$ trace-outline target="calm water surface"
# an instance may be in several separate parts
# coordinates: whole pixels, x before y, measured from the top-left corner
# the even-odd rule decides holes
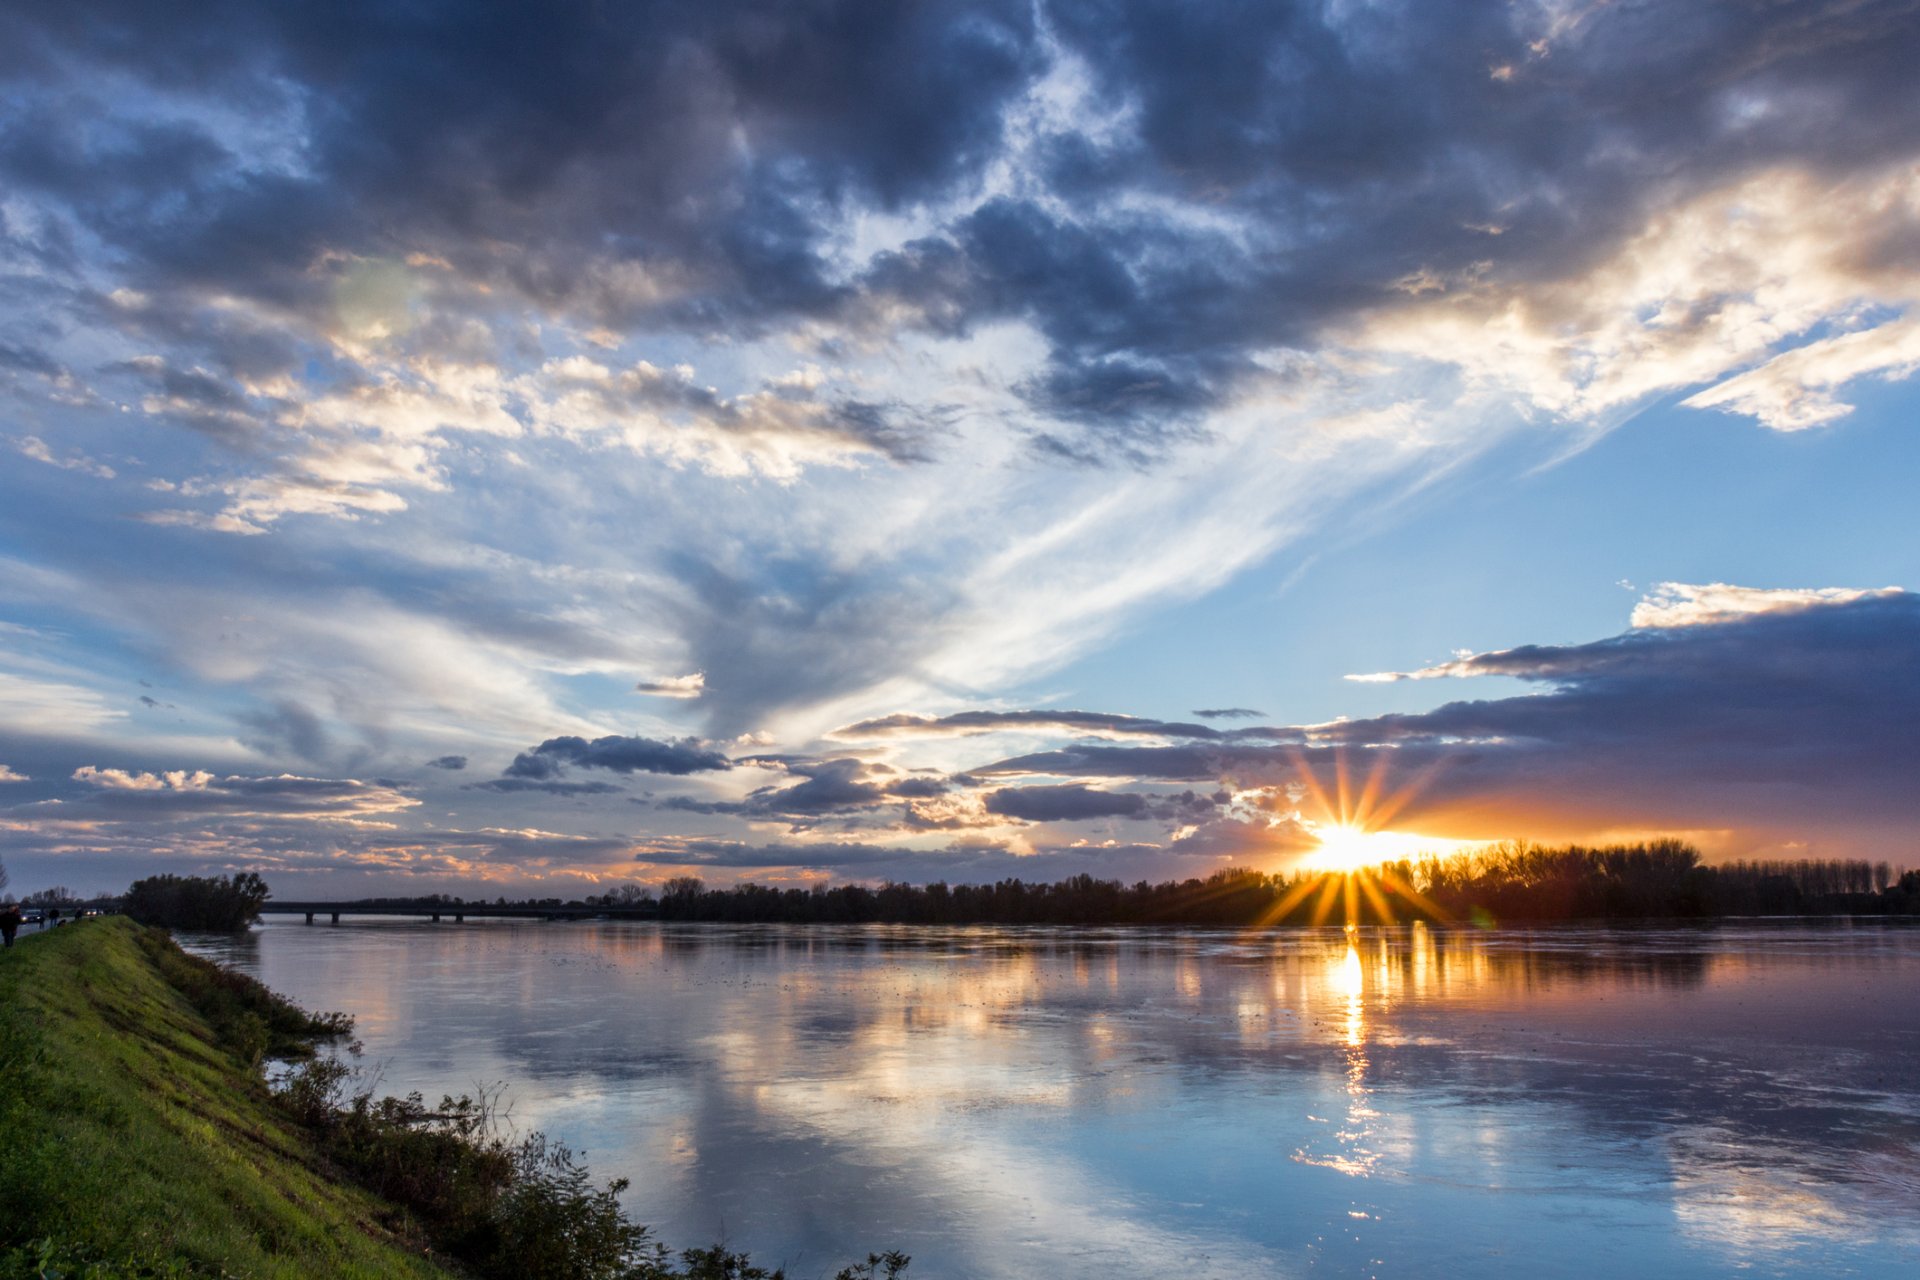
[[[240,942],[198,944],[311,1007],[351,1011],[383,1092],[439,1094],[506,1082],[514,1121],[585,1148],[597,1176],[630,1176],[629,1210],[675,1247],[722,1238],[810,1278],[877,1247],[911,1252],[913,1277],[1595,1276],[1920,1275],[1920,929],[1894,926],[1515,931],[1400,929],[1276,933],[692,926],[351,921],[332,927],[274,920]]]

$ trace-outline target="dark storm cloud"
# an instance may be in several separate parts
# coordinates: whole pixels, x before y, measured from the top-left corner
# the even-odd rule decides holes
[[[940,238],[909,246],[876,270],[871,286],[918,301],[934,324],[960,329],[984,316],[1025,315],[1051,340],[1053,363],[1026,391],[1036,406],[1061,418],[1100,422],[1105,439],[1043,439],[1052,450],[1131,453],[1143,419],[1178,431],[1257,372],[1247,352],[1306,344],[1330,318],[1386,300],[1412,272],[1492,274],[1508,284],[1575,274],[1641,226],[1650,207],[1673,198],[1676,172],[1700,188],[1781,160],[1840,168],[1910,153],[1920,132],[1920,109],[1908,100],[1858,134],[1847,116],[1898,90],[1916,34],[1913,7],[1903,4],[1695,5],[1676,22],[1599,6],[1551,34],[1524,9],[1497,4],[1217,7],[1084,3],[1048,7],[1064,45],[1086,61],[1107,107],[1133,110],[1138,127],[1101,140],[1074,134],[1051,141],[1051,202],[1006,198],[983,206]],[[1197,202],[1242,233],[1112,211],[1124,192]],[[1740,110],[1787,99],[1810,106],[1743,129]]]
[[[1297,728],[1296,743],[1269,747],[1198,744],[1155,747],[1083,746],[1022,756],[970,771],[979,776],[1046,775],[1095,779],[1221,780],[1244,786],[1276,785],[1312,772],[1329,783],[1337,766],[1360,778],[1378,770],[1389,789],[1408,793],[1407,822],[1427,813],[1474,815],[1552,830],[1583,822],[1766,828],[1808,836],[1857,829],[1889,830],[1920,818],[1913,778],[1920,775],[1920,595],[1905,592],[1734,616],[1682,626],[1646,627],[1588,645],[1523,647],[1464,659],[1443,669],[1451,674],[1502,674],[1543,685],[1534,696],[1448,703],[1432,711]]]
[[[691,738],[669,741],[614,735],[609,735],[589,741],[573,735],[548,739],[531,750],[518,754],[504,772],[507,778],[540,781],[558,778],[566,767],[597,768],[627,775],[638,772],[679,776],[732,768],[729,758]]]
[[[926,197],[976,169],[998,150],[1001,106],[1038,68],[1029,7],[1017,3],[874,7],[843,3],[452,5],[343,4],[326,12],[217,3],[184,24],[165,4],[117,3],[83,23],[53,4],[11,5],[0,24],[6,72],[67,103],[66,119],[102,106],[67,76],[76,65],[126,74],[158,93],[195,89],[306,133],[299,166],[222,165],[213,129],[174,123],[149,140],[130,126],[87,134],[90,147],[58,146],[19,120],[0,148],[11,178],[69,198],[89,225],[143,251],[156,272],[300,295],[299,273],[325,248],[432,250],[539,298],[588,297],[614,318],[635,304],[601,288],[589,268],[607,248],[620,260],[691,267],[707,287],[675,305],[692,321],[761,308],[821,307],[834,295],[817,259],[818,216],[846,198],[892,206]],[[173,157],[175,215],[158,225],[122,215],[146,191],[140,174],[163,171],[159,151]]]
[[[1552,687],[1549,695],[1452,703],[1418,716],[1390,716],[1329,726],[1324,732],[1331,741],[1440,746],[1460,743],[1459,754],[1479,761],[1545,749],[1583,772],[1703,783],[1821,789],[1853,803],[1864,794],[1898,812],[1911,807],[1910,788],[1889,785],[1920,770],[1920,596],[1904,593],[1687,626],[1643,629],[1581,647],[1529,646],[1464,661],[1466,673],[1504,674]]]
[[[912,799],[928,799],[947,794],[953,787],[948,780],[932,776],[919,776],[899,779],[888,784],[887,792],[890,796]]]
[[[0,170],[12,188],[53,204],[124,263],[135,286],[231,294],[312,310],[329,295],[323,255],[434,256],[465,278],[600,323],[717,332],[806,316],[851,320],[886,309],[934,332],[963,333],[988,320],[1024,316],[1048,339],[1051,359],[1020,391],[1059,427],[1035,438],[1057,457],[1146,459],[1260,370],[1253,353],[1306,343],[1329,321],[1383,301],[1409,273],[1478,271],[1509,283],[1563,277],[1611,251],[1656,205],[1781,161],[1838,171],[1910,155],[1920,137],[1920,101],[1908,91],[1917,17],[1901,0],[1702,1],[1677,12],[1604,5],[1575,13],[1501,3],[1222,6],[1089,0],[1033,6],[1008,0],[885,6],[835,2],[338,5],[322,10],[215,1],[183,23],[175,6],[132,0],[75,8],[41,1],[12,4],[0,18],[0,70],[18,90],[0,130]],[[847,277],[832,257],[832,227],[857,210],[907,211],[978,191],[987,165],[1010,154],[1009,111],[1062,65],[1085,90],[1080,114],[1122,122],[1103,129],[1045,128],[1028,139],[1022,192],[986,200]],[[886,406],[847,403],[841,428],[903,458],[914,456]],[[186,97],[217,110],[160,110]]]
[[[841,758],[818,761],[788,761],[784,766],[788,772],[801,778],[800,782],[789,786],[762,788],[751,794],[746,812],[762,812],[803,817],[862,808],[886,798],[883,782],[863,760]]]
[[[795,757],[765,756],[738,758],[734,764],[777,769],[801,780],[757,788],[741,801],[710,801],[688,796],[675,796],[651,803],[659,809],[708,815],[727,815],[759,820],[785,820],[798,831],[827,818],[853,819],[883,808],[896,810],[910,801],[936,798],[950,789],[950,784],[940,777],[903,774],[891,767],[852,758],[811,759]]]
[[[1281,779],[1296,753],[1279,748],[1200,744],[1148,747],[1082,745],[1013,757],[968,770],[975,777],[1021,776],[1025,775],[1102,778],[1131,778],[1166,782],[1224,780],[1250,785],[1262,785]]]
[[[1070,785],[1005,788],[988,793],[984,798],[984,806],[989,812],[1032,822],[1068,822],[1114,817],[1137,818],[1148,814],[1147,796],[1130,792],[1110,792],[1074,784]]]

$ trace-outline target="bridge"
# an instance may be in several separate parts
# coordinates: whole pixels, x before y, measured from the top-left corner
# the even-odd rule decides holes
[[[309,926],[321,915],[337,925],[343,915],[418,917],[438,923],[445,917],[462,924],[468,917],[555,920],[606,919],[653,920],[658,918],[657,907],[652,904],[629,907],[574,904],[390,903],[375,901],[341,902],[304,902],[270,899],[260,907],[261,914],[302,915]]]

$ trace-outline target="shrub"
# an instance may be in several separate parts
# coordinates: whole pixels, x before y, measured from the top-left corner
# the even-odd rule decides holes
[[[315,1041],[341,1037],[351,1033],[353,1018],[339,1013],[312,1015],[247,975],[180,951],[161,929],[140,930],[138,941],[166,982],[180,992],[213,1029],[217,1042],[248,1065],[257,1065],[263,1057],[294,1059],[311,1057]]]
[[[618,1202],[628,1183],[619,1178],[598,1187],[571,1149],[536,1132],[514,1143],[499,1135],[494,1092],[443,1098],[431,1109],[418,1093],[375,1100],[370,1091],[346,1097],[350,1068],[336,1059],[319,1058],[301,1065],[282,1080],[277,1093],[288,1111],[314,1134],[322,1152],[360,1184],[404,1210],[410,1221],[393,1224],[422,1234],[485,1280],[785,1280],[784,1270],[768,1270],[722,1245],[684,1250],[675,1261],[645,1226],[631,1222]],[[899,1280],[910,1261],[905,1254],[887,1252],[840,1270],[835,1280]]]
[[[617,1200],[628,1184],[621,1178],[597,1189],[570,1149],[535,1132],[513,1152],[512,1177],[494,1205],[484,1247],[471,1250],[467,1259],[485,1276],[531,1280],[618,1280],[661,1264],[663,1250],[649,1239],[648,1229],[627,1219]]]

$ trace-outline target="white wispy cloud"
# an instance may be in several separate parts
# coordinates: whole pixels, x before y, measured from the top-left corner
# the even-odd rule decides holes
[[[1754,368],[1689,397],[1682,404],[1695,408],[1715,408],[1752,417],[1774,430],[1792,431],[1825,425],[1848,415],[1854,408],[1839,398],[1840,389],[1856,379],[1871,376],[1886,380],[1905,379],[1920,367],[1920,324],[1904,320],[1806,344],[1785,352]]]
[[[1809,608],[1873,598],[1892,598],[1906,594],[1898,586],[1873,589],[1837,588],[1751,588],[1722,583],[1702,584],[1660,583],[1633,610],[1630,621],[1635,628],[1662,628],[1708,625],[1755,615],[1803,611]]]

